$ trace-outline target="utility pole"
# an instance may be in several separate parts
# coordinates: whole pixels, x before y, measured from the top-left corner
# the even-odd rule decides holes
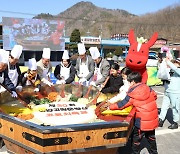
[[[101,26],[99,29],[100,33],[100,37],[102,38],[102,23]]]
[[[88,37],[89,36],[90,36],[89,28],[87,33],[86,31]]]

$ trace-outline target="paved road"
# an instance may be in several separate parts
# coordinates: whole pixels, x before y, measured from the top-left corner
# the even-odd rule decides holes
[[[156,133],[157,142],[158,152],[160,154],[180,154],[180,128],[174,130],[170,130],[167,128],[170,124],[172,121],[172,114],[171,110],[169,110],[166,118],[168,119],[165,122],[163,127],[161,128],[157,128]],[[162,86],[153,86],[152,88],[156,91],[158,95],[157,103],[159,110],[161,107],[162,101],[164,89]],[[130,148],[130,141],[129,143],[128,141],[127,146],[120,148],[119,151],[120,154],[129,154],[131,153]],[[141,142],[143,143],[141,153],[139,154],[148,154],[147,146],[147,142],[148,141],[144,140]],[[0,154],[7,154],[5,146],[0,150]]]
[[[172,111],[173,110],[169,109],[166,118],[166,120],[163,127],[156,130],[157,142],[158,150],[159,154],[180,154],[180,126],[178,129],[172,130],[171,130],[167,128],[172,122]],[[158,93],[158,98],[157,102],[158,108],[161,108],[163,95],[164,89],[163,87],[159,86],[155,87],[152,88]],[[180,125],[180,122],[179,123]]]
[[[172,120],[172,112],[169,108],[166,118],[166,120],[163,127],[161,128],[157,128],[156,131],[157,144],[158,152],[160,154],[180,154],[180,126],[178,129],[172,130],[168,129],[167,127],[171,124]],[[156,91],[158,95],[157,104],[159,110],[159,112],[162,104],[162,100],[164,91],[164,88],[161,86],[153,86],[152,88]],[[129,154],[131,153],[130,148],[130,142],[128,142],[126,147],[120,148],[119,150],[119,154]],[[142,140],[142,144],[143,144],[141,148],[142,148],[140,154],[147,154],[149,153],[147,149],[147,142],[146,140]]]

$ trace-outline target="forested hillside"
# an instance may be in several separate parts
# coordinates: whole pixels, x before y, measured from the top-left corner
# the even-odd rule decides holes
[[[48,14],[40,14],[34,18],[39,18],[60,19],[66,21],[66,29],[65,27],[66,36],[70,36],[73,30],[76,28],[80,30],[82,36],[89,34],[93,36],[97,36],[102,35],[103,38],[110,38],[114,34],[124,34],[128,33],[129,29],[134,28],[137,36],[142,36],[148,39],[156,30],[159,34],[159,37],[168,39],[169,42],[180,42],[180,3],[169,7],[154,13],[151,13],[139,16],[130,13],[124,10],[116,9],[112,10],[112,9],[102,8],[96,6],[92,3],[88,2],[79,2],[63,12],[62,12],[55,16]]]

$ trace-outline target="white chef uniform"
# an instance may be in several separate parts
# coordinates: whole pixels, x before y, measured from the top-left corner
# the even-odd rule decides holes
[[[100,55],[99,51],[97,47],[90,47],[89,50],[92,57],[93,60],[94,58],[94,60],[100,57]],[[102,78],[102,75],[100,71],[101,63],[100,64],[98,68],[95,64],[95,69],[94,74],[95,78],[94,76],[95,81],[96,81]]]
[[[66,68],[68,67],[65,67],[61,62],[60,78],[61,76],[63,80],[65,80],[69,78],[70,74],[70,67]],[[69,59],[69,52],[66,50],[64,50],[63,54],[62,59]]]
[[[42,58],[49,59],[50,59],[51,52],[50,48],[44,48],[43,51]],[[43,70],[43,74],[42,75],[44,79],[49,80],[49,76],[48,71],[49,71],[49,67],[47,67],[45,68],[44,66]]]
[[[17,69],[15,65],[13,66],[10,65],[10,63],[8,63],[9,66],[8,67],[9,71],[8,69],[8,74],[10,79],[14,85],[15,87],[17,85],[18,79],[19,73],[18,75]],[[20,45],[15,45],[13,49],[11,51],[11,56],[15,59],[19,59],[21,55],[23,47]]]

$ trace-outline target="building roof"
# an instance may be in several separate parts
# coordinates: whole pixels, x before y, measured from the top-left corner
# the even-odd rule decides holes
[[[101,39],[101,40],[100,44],[104,46],[129,46],[130,45],[128,39],[115,40],[105,39]],[[69,37],[65,37],[65,42],[66,44],[70,44],[70,38]],[[97,39],[97,37],[94,37],[94,39]],[[89,38],[89,36],[86,37]],[[91,38],[93,38],[92,36]]]

